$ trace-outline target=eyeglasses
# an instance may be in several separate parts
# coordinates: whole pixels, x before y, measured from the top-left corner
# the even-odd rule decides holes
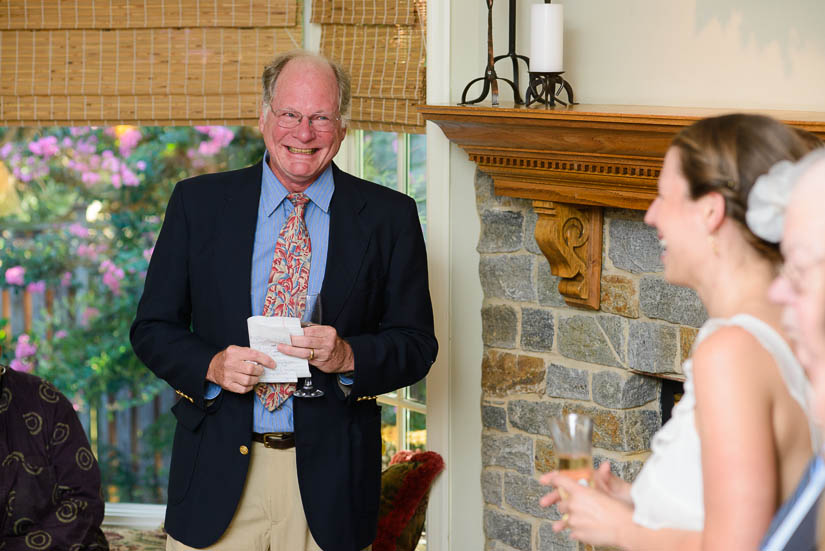
[[[788,263],[783,263],[779,271],[779,277],[784,278],[788,283],[795,294],[799,295],[805,292],[808,281],[806,277],[807,271],[824,263],[825,263],[825,257],[823,257],[801,266]]]
[[[318,113],[310,115],[305,115],[299,112],[287,109],[273,109],[271,105],[269,107],[273,114],[278,125],[283,128],[294,128],[298,126],[304,118],[307,118],[311,127],[319,132],[330,132],[336,129],[338,121],[340,121],[340,116],[335,116],[323,113]]]

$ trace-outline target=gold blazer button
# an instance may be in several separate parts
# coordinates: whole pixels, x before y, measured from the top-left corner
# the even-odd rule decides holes
[[[239,449],[240,453],[243,455],[247,455],[249,452],[249,450],[247,446],[243,445],[241,445]]]

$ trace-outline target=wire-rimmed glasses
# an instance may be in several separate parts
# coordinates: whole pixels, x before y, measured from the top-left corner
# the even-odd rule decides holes
[[[305,115],[297,111],[289,109],[275,109],[270,105],[269,107],[273,114],[278,125],[283,128],[295,128],[300,125],[303,119],[307,118],[310,126],[315,130],[319,132],[330,132],[336,129],[340,120],[341,116],[324,113],[316,113],[309,115]]]

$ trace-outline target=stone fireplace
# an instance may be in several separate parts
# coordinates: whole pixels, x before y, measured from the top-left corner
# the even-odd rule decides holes
[[[707,315],[694,291],[669,285],[663,278],[656,232],[643,223],[644,211],[655,196],[659,168],[668,144],[678,129],[714,112],[707,110],[589,106],[553,110],[514,108],[427,106],[420,108],[425,118],[438,124],[450,140],[461,146],[478,166],[475,176],[476,204],[481,226],[478,244],[480,281],[483,292],[482,319],[481,482],[486,551],[545,551],[578,549],[577,545],[551,531],[551,521],[559,517],[554,508],[542,509],[537,502],[547,489],[538,484],[539,475],[556,467],[547,419],[566,411],[582,413],[594,418],[594,462],[609,460],[616,474],[632,481],[649,454],[650,438],[662,424],[662,388],[682,378],[681,365]],[[783,113],[773,115],[825,137],[825,123]]]
[[[631,481],[648,455],[650,437],[661,426],[660,379],[639,372],[679,377],[681,360],[685,357],[706,314],[693,291],[668,285],[662,278],[656,234],[643,224],[640,210],[607,209],[604,219],[600,311],[588,311],[568,306],[558,291],[559,278],[551,274],[548,262],[539,249],[534,236],[537,217],[528,200],[495,196],[491,177],[479,170],[476,175],[477,204],[482,224],[479,273],[484,294],[482,314],[484,351],[482,370],[482,488],[485,505],[484,522],[488,549],[531,551],[577,549],[565,537],[553,534],[548,521],[558,517],[554,510],[539,507],[538,500],[547,490],[536,482],[539,475],[556,467],[547,419],[566,411],[584,413],[595,419],[594,454],[597,463],[609,459],[616,473]]]

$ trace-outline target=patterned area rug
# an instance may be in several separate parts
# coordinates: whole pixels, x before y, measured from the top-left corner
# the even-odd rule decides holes
[[[165,551],[166,534],[161,528],[153,531],[139,530],[124,528],[104,528],[104,533],[109,542],[111,551]]]

